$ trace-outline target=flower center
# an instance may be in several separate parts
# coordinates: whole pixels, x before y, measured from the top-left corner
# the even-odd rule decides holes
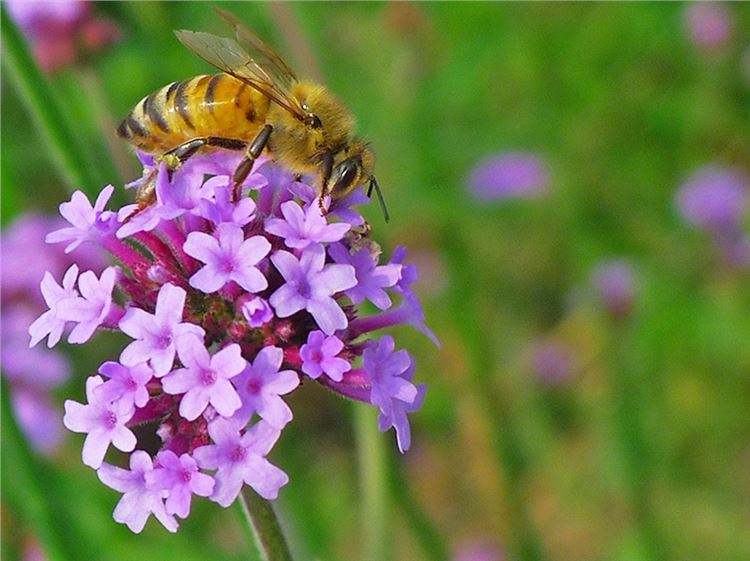
[[[117,417],[115,413],[107,409],[102,416],[101,421],[105,428],[112,430],[117,424]]]
[[[233,256],[229,255],[225,255],[221,260],[219,264],[219,270],[223,273],[228,274],[232,273],[235,269],[235,262]]]
[[[191,480],[192,476],[192,472],[191,472],[187,470],[181,470],[179,473],[179,479],[183,482],[188,484]]]
[[[249,394],[254,395],[258,395],[261,390],[261,384],[259,380],[255,379],[251,379],[247,384],[247,390]]]
[[[130,378],[125,381],[126,390],[127,389],[131,391],[135,391],[138,387],[138,383],[132,378]]]
[[[242,445],[237,445],[230,451],[229,457],[232,462],[239,462],[243,461],[246,457],[247,453],[246,449]]]
[[[321,350],[314,350],[312,353],[312,358],[313,362],[317,363],[321,363],[322,362],[324,358],[323,354]]]
[[[167,331],[162,333],[156,337],[154,342],[154,346],[161,350],[166,349],[172,345],[172,335],[170,331]]]
[[[213,370],[209,369],[201,370],[199,377],[200,380],[203,385],[208,386],[214,384],[217,378],[216,374]]]

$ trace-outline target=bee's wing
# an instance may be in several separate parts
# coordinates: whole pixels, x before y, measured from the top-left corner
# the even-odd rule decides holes
[[[256,63],[273,74],[274,78],[288,88],[297,79],[295,74],[279,54],[275,51],[231,13],[213,5],[213,10],[232,28],[239,43],[251,56]]]
[[[270,67],[267,68],[257,61],[233,39],[217,36],[209,33],[180,30],[175,32],[178,39],[188,48],[206,61],[224,72],[249,85],[288,111],[301,120],[305,117],[304,113],[296,100],[289,93],[289,83],[282,81]]]

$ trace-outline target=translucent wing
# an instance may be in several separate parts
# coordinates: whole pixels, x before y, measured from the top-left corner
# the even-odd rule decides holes
[[[289,94],[289,88],[293,79],[293,74],[287,79],[277,75],[277,69],[266,61],[266,66],[257,61],[233,39],[217,36],[209,33],[180,30],[175,32],[178,39],[188,48],[206,61],[224,72],[249,85],[291,113],[300,120],[305,119],[305,114],[297,101]]]
[[[252,31],[230,12],[214,6],[214,11],[232,28],[239,43],[251,56],[256,63],[272,74],[277,81],[289,88],[296,79],[296,75],[279,54],[277,53]]]

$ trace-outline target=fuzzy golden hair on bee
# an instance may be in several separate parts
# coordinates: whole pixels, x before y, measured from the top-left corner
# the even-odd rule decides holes
[[[367,143],[354,136],[355,119],[344,104],[323,85],[298,78],[282,58],[232,15],[216,8],[217,13],[235,32],[235,39],[199,32],[181,30],[174,33],[183,44],[207,62],[221,70],[221,74],[200,76],[167,85],[141,100],[120,125],[118,133],[135,147],[175,168],[197,152],[220,148],[245,151],[245,156],[233,175],[235,197],[239,197],[239,188],[261,154],[265,153],[297,174],[310,174],[318,177],[317,187],[321,209],[326,196],[335,201],[346,196],[359,186],[376,190],[387,221],[387,212],[373,173],[374,155]],[[139,194],[139,202],[146,206],[153,198],[153,186]]]

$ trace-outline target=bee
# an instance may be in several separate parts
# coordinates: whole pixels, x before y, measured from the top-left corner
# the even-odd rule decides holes
[[[329,195],[332,201],[341,199],[366,182],[368,196],[375,190],[387,222],[388,214],[377,180],[373,174],[374,156],[367,143],[354,135],[354,119],[342,102],[323,86],[311,81],[299,79],[283,59],[254,33],[228,12],[215,8],[219,16],[232,27],[236,38],[221,37],[209,33],[183,30],[174,31],[180,42],[208,63],[222,71],[218,74],[198,76],[168,85],[142,99],[120,124],[117,133],[136,148],[154,156],[173,170],[197,153],[219,148],[245,151],[232,177],[234,198],[238,198],[241,185],[252,170],[255,162],[265,150],[270,156],[300,176],[310,174],[319,180],[317,187],[319,205],[323,211],[323,198]],[[155,195],[153,181],[145,181],[137,196],[141,208],[152,204]]]

